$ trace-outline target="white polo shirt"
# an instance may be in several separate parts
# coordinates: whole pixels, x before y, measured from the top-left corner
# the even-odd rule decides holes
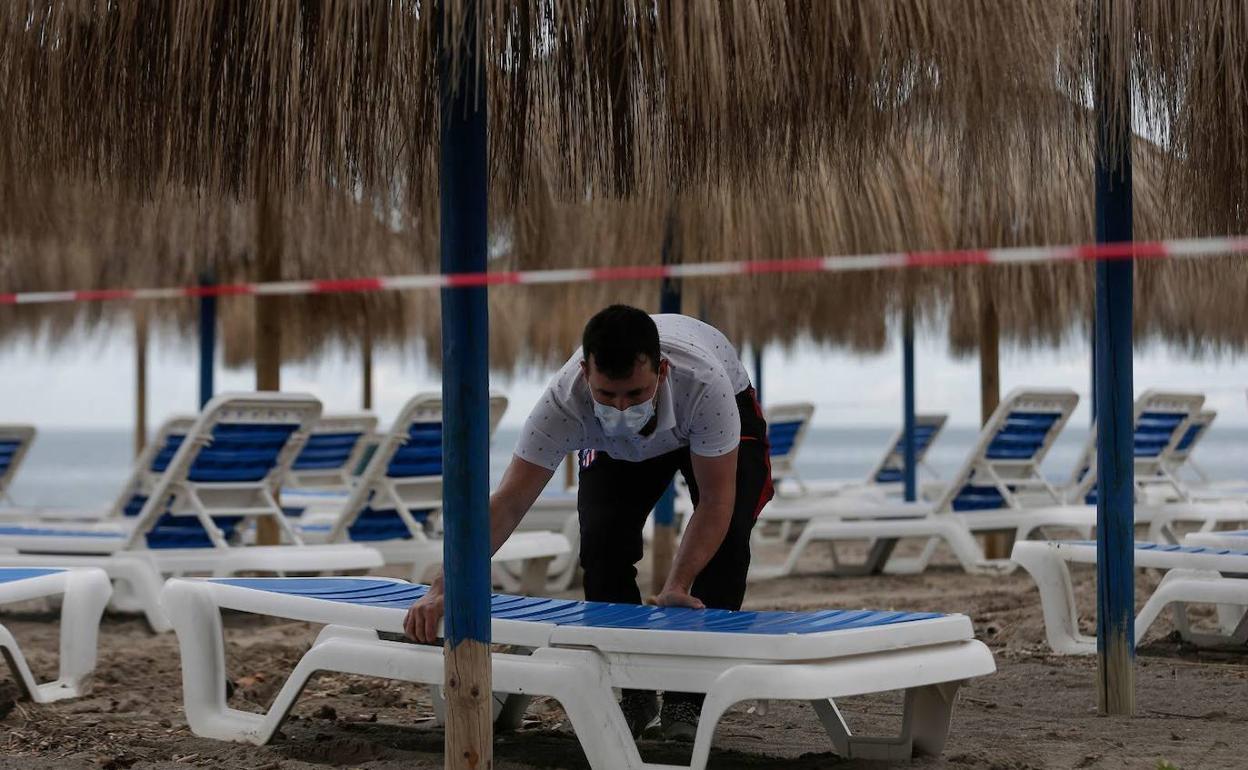
[[[615,459],[635,462],[653,458],[685,446],[699,456],[716,457],[732,451],[740,441],[740,415],[734,397],[750,386],[749,376],[732,344],[715,328],[689,316],[668,314],[652,316],[658,328],[661,354],[669,363],[669,374],[657,393],[655,430],[648,436],[607,437],[595,416],[591,393],[580,366],[584,356],[579,348],[553,379],[526,421],[514,455],[554,471],[567,453],[582,449],[602,450]]]

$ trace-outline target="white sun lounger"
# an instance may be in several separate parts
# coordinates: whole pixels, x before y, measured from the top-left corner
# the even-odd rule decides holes
[[[836,751],[845,756],[898,760],[920,753],[938,754],[945,745],[956,692],[961,682],[996,670],[990,651],[974,638],[969,619],[961,615],[872,611],[740,612],[602,604],[498,595],[493,598],[493,642],[534,649],[532,655],[493,654],[493,684],[495,692],[552,696],[561,702],[593,768],[666,768],[641,762],[611,688],[663,689],[707,693],[689,767],[705,768],[714,731],[724,711],[738,702],[755,699],[812,701]],[[171,580],[163,597],[175,625],[181,650],[186,714],[192,731],[203,737],[263,744],[274,734],[311,674],[327,670],[439,685],[443,682],[442,648],[381,640],[377,632],[401,633],[405,611],[425,590],[423,586],[376,578]],[[230,609],[327,625],[263,715],[227,707],[221,609]],[[901,734],[884,739],[851,735],[832,698],[899,690],[906,692]]]
[[[871,468],[864,478],[854,479],[829,479],[799,480],[795,471],[790,476],[797,481],[795,485],[779,483],[779,479],[774,472],[775,456],[773,452],[773,477],[777,478],[777,491],[781,499],[851,494],[856,495],[870,495],[882,498],[901,494],[904,478],[904,431],[900,428],[891,438],[884,453]],[[938,474],[927,462],[927,453],[945,425],[948,416],[944,414],[935,413],[915,415],[915,456],[918,467],[927,471],[930,476],[938,478]],[[774,432],[769,422],[769,440],[773,440]]]
[[[1166,607],[1173,608],[1176,626],[1184,640],[1203,645],[1248,644],[1248,617],[1244,613],[1248,598],[1248,552],[1201,546],[1137,543],[1134,555],[1135,568],[1166,571],[1165,576],[1136,616],[1134,641],[1138,644]],[[1097,650],[1097,638],[1080,633],[1069,567],[1071,563],[1095,565],[1097,560],[1096,542],[1019,542],[1014,545],[1013,559],[1033,577],[1040,592],[1048,644],[1058,654],[1094,654]],[[1218,633],[1192,632],[1186,613],[1186,604],[1218,604]]]
[[[939,499],[933,502],[893,502],[866,496],[845,495],[814,501],[773,501],[762,513],[759,521],[798,521],[805,525],[782,565],[758,565],[751,570],[752,577],[761,578],[792,574],[804,550],[815,542],[872,540],[869,556],[861,565],[840,565],[833,550],[833,570],[850,573],[876,572],[886,567],[892,572],[915,572],[925,569],[938,542],[945,541],[968,572],[993,574],[1013,569],[1009,560],[986,558],[973,533],[1010,529],[1019,540],[1045,528],[1064,528],[1088,535],[1096,519],[1086,506],[1063,505],[1061,493],[1040,474],[1041,463],[1076,406],[1079,397],[1071,390],[1014,390],[999,404],[963,465]],[[890,559],[896,542],[909,537],[927,541],[918,559]]]
[[[20,507],[0,509],[0,521],[74,521],[79,522],[132,520],[136,516],[195,421],[194,416],[178,415],[163,421],[153,438],[135,458],[130,475],[120,489],[118,494],[111,503],[103,507],[74,509],[45,507]]]
[[[320,403],[312,396],[275,393],[221,394],[209,402],[181,441],[132,519],[91,523],[63,522],[0,523],[0,566],[87,566],[103,568],[118,584],[114,604],[118,609],[142,609],[155,630],[169,628],[157,602],[163,574],[235,574],[246,571],[289,573],[371,569],[384,564],[377,551],[354,544],[306,545],[286,523],[272,493],[302,445],[308,427],[319,413]],[[282,546],[241,546],[243,530],[264,516],[277,521],[286,539]]]
[[[359,465],[368,447],[367,439],[375,433],[378,419],[372,414],[362,414],[323,415],[311,428],[307,441],[293,463],[281,495],[284,504],[291,502],[293,496],[331,492],[346,496],[354,472]]]
[[[350,494],[338,508],[312,508],[303,512],[298,521],[299,531],[310,541],[345,544],[362,543],[380,552],[388,565],[409,566],[413,580],[429,579],[431,570],[443,562],[443,544],[437,533],[442,502],[442,395],[428,392],[414,396],[400,412],[390,431],[385,434],[360,476],[353,479]],[[494,562],[520,562],[526,592],[542,591],[547,568],[552,560],[570,555],[570,545],[563,535],[553,532],[524,532],[515,534],[494,554]],[[500,421],[507,405],[506,397],[498,393],[490,397],[491,429]]]
[[[798,494],[806,494],[805,486],[797,471],[795,463],[797,454],[804,442],[814,411],[814,405],[808,402],[793,403],[772,405],[766,409],[765,416],[768,428],[769,455],[773,480],[778,490],[790,486],[783,482],[790,481],[798,488]]]
[[[802,533],[782,568],[760,568],[758,575],[786,574],[795,567],[801,550],[815,541],[874,540],[867,562],[847,568],[852,571],[867,571],[912,572],[924,570],[938,542],[945,541],[966,570],[981,573],[1013,569],[1008,560],[987,560],[973,534],[992,531],[1012,531],[1015,540],[1025,540],[1037,531],[1064,529],[1089,538],[1096,524],[1095,496],[1094,443],[1090,440],[1068,486],[1058,489],[1040,475],[1039,464],[1065,420],[1051,424],[1046,439],[1036,444],[1034,455],[1010,463],[988,457],[994,445],[1023,454],[1036,436],[1023,432],[1011,439],[1009,421],[998,421],[1019,391],[1014,392],[1001,406],[981,435],[977,448],[941,499],[934,503],[883,504],[850,497],[828,505],[823,517]],[[1189,418],[1199,413],[1204,398],[1196,394],[1149,390],[1136,399],[1134,447],[1137,478],[1136,524],[1148,526],[1150,539],[1177,543],[1176,523],[1193,523],[1208,531],[1223,524],[1248,520],[1248,504],[1241,500],[1195,500],[1178,503],[1149,502],[1149,490],[1180,484],[1165,472],[1164,458],[1183,439]],[[899,538],[924,538],[928,540],[919,558],[885,561]],[[773,518],[803,513],[774,502],[762,515]],[[1044,392],[1020,392],[1033,400]],[[1014,419],[1030,420],[1022,408]]]
[[[1174,454],[1186,435],[1191,421],[1200,414],[1204,399],[1202,394],[1149,389],[1135,400],[1134,409],[1135,428],[1133,442],[1135,464],[1134,476],[1138,500],[1159,499],[1159,494],[1175,496],[1183,500],[1190,499],[1183,485],[1171,472]],[[1096,433],[1095,426],[1090,432],[1080,457],[1066,486],[1068,502],[1096,504]]]
[[[1176,478],[1182,479],[1182,471],[1187,470],[1196,476],[1197,484],[1208,484],[1210,480],[1206,472],[1191,458],[1194,451],[1208,433],[1218,414],[1215,410],[1205,409],[1189,419],[1187,427],[1181,439],[1172,449],[1165,461],[1170,474]]]
[[[28,425],[6,424],[0,426],[0,502],[7,501],[12,504],[12,499],[9,494],[9,488],[36,435],[35,427]]]
[[[1203,532],[1194,532],[1185,535],[1184,540],[1185,544],[1206,546],[1236,550],[1248,551],[1248,529],[1241,530],[1230,530]]]
[[[1181,449],[1192,434],[1192,425],[1202,420],[1204,395],[1193,393],[1147,390],[1136,400],[1134,445],[1136,500],[1136,522],[1149,525],[1148,540],[1175,543],[1179,541],[1177,525],[1192,525],[1203,531],[1212,531],[1224,525],[1248,522],[1248,495],[1236,494],[1231,490],[1200,490],[1187,485],[1173,470],[1190,449],[1190,444]],[[1068,498],[1071,503],[1096,504],[1096,474],[1092,459],[1095,455],[1095,430],[1093,430],[1068,487]]]
[[[24,696],[41,704],[84,695],[89,689],[96,660],[99,623],[111,593],[108,577],[98,569],[36,569],[14,568],[0,570],[0,605],[53,597],[62,596],[60,626],[59,671],[57,680],[40,684],[36,680],[14,638],[4,626],[0,624],[0,649]]]

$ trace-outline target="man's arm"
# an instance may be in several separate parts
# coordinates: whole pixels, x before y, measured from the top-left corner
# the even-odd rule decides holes
[[[490,496],[490,532],[491,556],[495,553],[514,531],[552,477],[554,472],[513,455],[498,489]],[[440,568],[426,595],[410,607],[404,622],[404,629],[409,638],[422,643],[433,643],[437,637],[437,626],[444,613],[444,589],[442,572]]]
[[[659,606],[682,606],[702,608],[703,603],[689,594],[693,582],[720,547],[728,531],[735,504],[737,449],[715,458],[691,454],[693,471],[699,492],[699,502],[685,531],[663,590],[654,600]]]

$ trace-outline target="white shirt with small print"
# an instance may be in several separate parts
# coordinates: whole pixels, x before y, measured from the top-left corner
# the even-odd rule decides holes
[[[550,383],[527,419],[514,455],[553,471],[569,452],[584,449],[605,451],[614,459],[636,462],[650,459],[687,446],[695,454],[707,457],[723,456],[739,445],[741,420],[735,397],[750,386],[749,376],[733,346],[719,330],[696,319],[678,314],[652,315],[659,330],[661,356],[669,362],[668,376],[658,389],[656,404],[657,424],[650,436],[606,437],[595,415],[591,393],[580,366],[584,356],[579,348]]]

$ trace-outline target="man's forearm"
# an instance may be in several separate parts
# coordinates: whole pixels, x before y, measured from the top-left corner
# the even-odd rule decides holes
[[[731,505],[712,505],[708,503],[697,507],[682,538],[665,587],[678,589],[684,592],[689,591],[693,582],[720,547],[728,531],[732,513]]]
[[[516,529],[525,512],[503,495],[496,493],[490,497],[490,528],[491,556],[495,553]]]

